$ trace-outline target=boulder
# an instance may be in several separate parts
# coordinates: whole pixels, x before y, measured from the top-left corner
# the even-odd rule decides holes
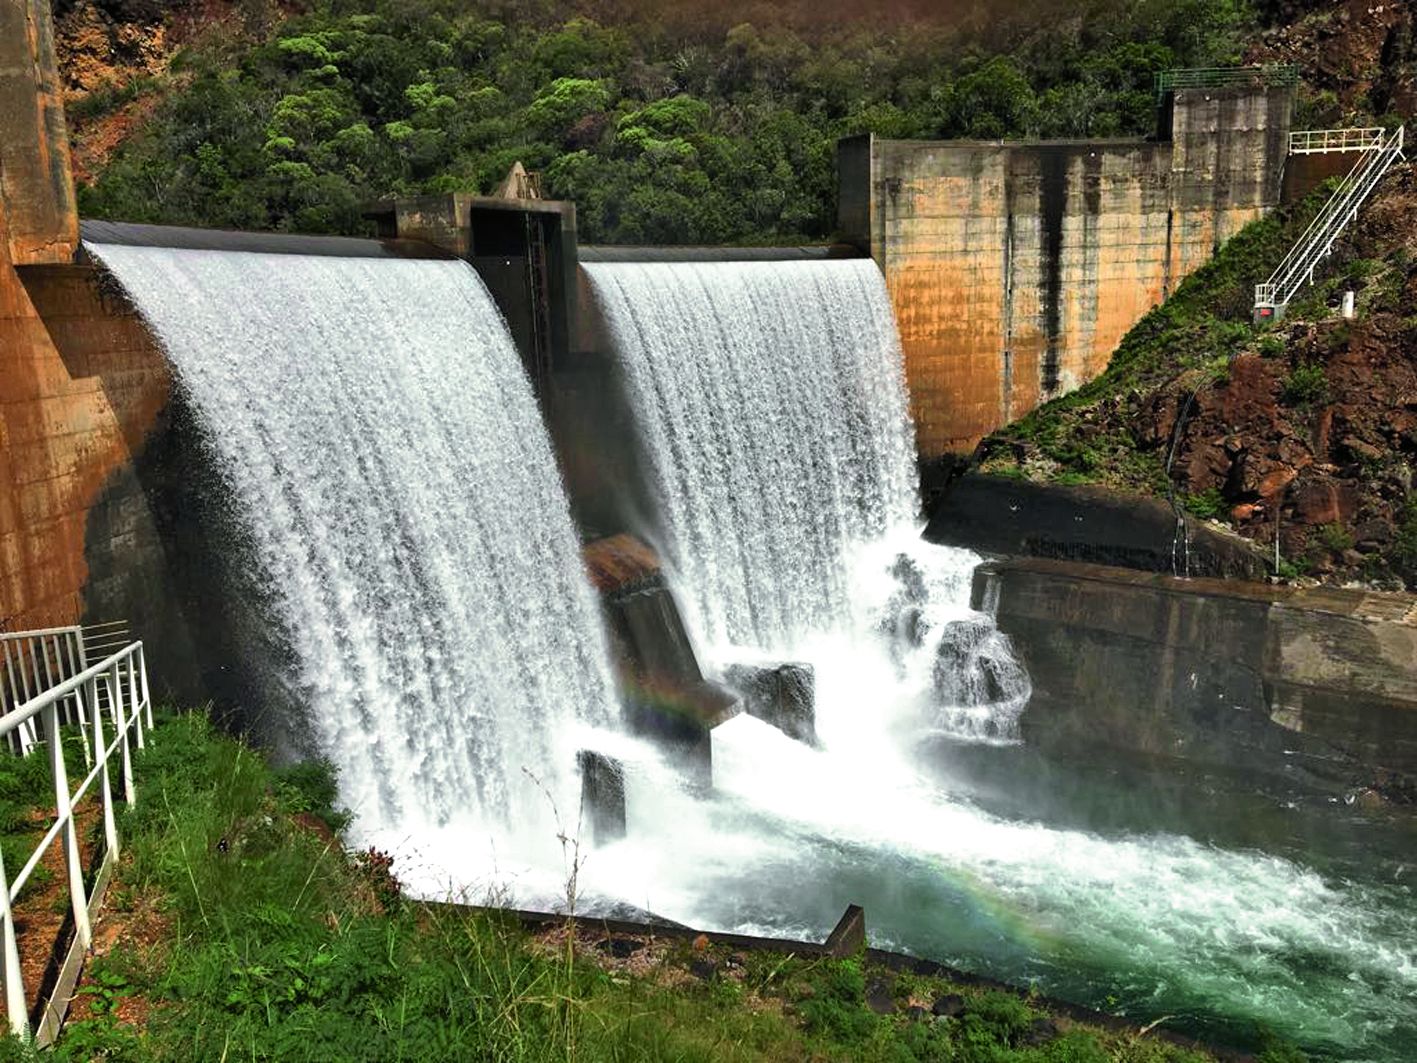
[[[966,1004],[964,997],[958,994],[946,994],[937,998],[933,1003],[931,1009],[932,1014],[939,1018],[954,1018],[965,1012]]]
[[[725,682],[741,694],[745,712],[777,728],[790,737],[809,745],[816,746],[818,742],[815,726],[815,676],[813,667],[807,663],[790,662],[767,666],[737,664],[729,666],[724,675]]]
[[[894,1013],[896,1009],[893,987],[889,981],[879,978],[874,978],[868,983],[865,989],[865,1001],[868,1008],[878,1015],[888,1015]]]
[[[622,839],[626,832],[625,790],[622,766],[618,761],[594,750],[581,750],[577,757],[582,777],[582,792],[581,805],[582,815],[589,826],[591,844],[602,845]]]
[[[1321,525],[1345,522],[1352,519],[1357,503],[1356,489],[1351,482],[1326,479],[1305,480],[1293,491],[1293,500],[1297,517],[1301,522],[1313,525]]]

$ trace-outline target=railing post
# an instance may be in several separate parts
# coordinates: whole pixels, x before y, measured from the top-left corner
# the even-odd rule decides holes
[[[116,858],[118,854],[118,847],[112,797],[108,751],[100,712],[96,711],[93,713],[94,725],[94,744],[98,758],[99,772],[99,787],[107,850]],[[113,670],[111,669],[102,676],[104,682],[109,685],[110,704],[111,710],[113,706]]]
[[[7,1015],[11,1034],[28,1040],[30,1034],[27,1004],[17,944],[17,939],[8,880],[3,864],[3,856],[0,854],[0,933],[3,937],[3,970]]]
[[[129,732],[129,712],[132,707],[124,704],[124,680],[120,661],[115,661],[113,677],[113,691],[112,696],[115,718],[115,726],[118,730],[121,754],[121,764],[125,802],[130,805],[134,802],[134,784]]]
[[[62,834],[77,939],[86,950],[90,945],[92,938],[76,824],[74,820],[58,721],[57,708],[51,701],[42,711],[49,757],[54,784],[57,817],[66,824]],[[99,714],[94,712],[95,721],[99,720]],[[103,757],[100,745],[97,755]],[[106,786],[107,782],[105,769],[104,781]]]
[[[79,674],[87,668],[82,641],[82,629],[76,627],[66,639],[66,644],[71,672],[74,676]],[[86,708],[80,695],[77,690],[74,695],[76,711],[85,737],[85,746],[87,754],[87,722]]]
[[[74,694],[80,720],[79,729],[86,767],[91,767],[93,763],[89,730],[89,717],[98,711],[96,704],[91,703],[86,706],[88,690],[82,685]]]
[[[0,639],[0,650],[3,650],[4,669],[11,693],[12,708],[18,708],[27,698],[22,698],[16,676],[17,665],[12,663],[10,646],[12,639]],[[15,741],[18,745],[21,755],[28,755],[34,743],[33,728],[26,721],[17,728]],[[16,642],[16,651],[19,666],[23,663],[22,650]]]
[[[145,707],[148,729],[153,727],[152,703],[145,661],[145,647],[139,642],[137,653],[139,666],[141,673],[141,684],[143,703]]]
[[[138,656],[136,652],[129,655],[127,672],[129,688],[128,706],[134,720],[137,747],[141,752],[145,747],[145,740],[144,735],[145,729],[142,708],[142,703],[139,695],[138,666]]]

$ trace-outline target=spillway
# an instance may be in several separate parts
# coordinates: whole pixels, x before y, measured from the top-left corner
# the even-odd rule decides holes
[[[243,598],[282,635],[269,671],[288,704],[305,708],[316,744],[339,768],[343,797],[365,828],[410,831],[457,816],[501,826],[530,822],[527,768],[552,787],[575,769],[552,743],[577,725],[611,719],[614,697],[597,607],[581,567],[577,540],[539,410],[503,320],[476,274],[464,262],[373,259],[89,244],[89,252],[115,275],[165,349],[230,505],[234,543],[254,559]]]
[[[879,272],[870,260],[798,262],[593,263],[584,266],[635,409],[669,556],[701,636],[711,641],[784,648],[808,633],[839,625],[852,611],[848,562],[851,550],[918,514],[913,431],[907,412],[901,357],[890,304]]]

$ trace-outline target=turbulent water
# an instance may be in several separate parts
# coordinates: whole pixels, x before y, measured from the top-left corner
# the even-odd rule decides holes
[[[907,410],[902,358],[891,306],[880,272],[870,260],[810,262],[636,263],[586,265],[593,294],[626,381],[678,590],[687,600],[689,622],[711,663],[761,651],[812,658],[825,637],[840,636],[831,653],[846,653],[864,669],[883,651],[893,660],[892,702],[939,726],[971,738],[1010,739],[1029,692],[1028,681],[990,617],[968,609],[974,555],[923,547],[915,533],[919,507],[913,433]]]
[[[584,267],[625,376],[645,449],[669,556],[697,628],[708,641],[783,648],[805,634],[837,626],[852,610],[846,561],[851,548],[917,516],[913,434],[907,412],[900,354],[890,306],[879,271],[868,261],[641,264],[594,264]]]
[[[250,590],[284,633],[291,662],[275,662],[290,703],[307,707],[319,747],[339,765],[343,796],[366,830],[384,827],[410,833],[457,816],[488,829],[536,820],[532,807],[544,801],[521,769],[535,771],[555,793],[575,769],[561,743],[579,720],[607,721],[615,702],[596,605],[582,570],[576,537],[540,413],[505,325],[477,275],[462,262],[338,258],[97,245],[88,248],[118,279],[166,349],[230,496],[240,534],[256,560]]]

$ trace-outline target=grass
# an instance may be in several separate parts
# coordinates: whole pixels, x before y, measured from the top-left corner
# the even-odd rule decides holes
[[[109,925],[110,946],[89,964],[76,1013],[49,1058],[56,1060],[558,1060],[948,1060],[960,1063],[1195,1063],[1206,1058],[1141,1033],[1099,1029],[1048,1014],[1035,1001],[910,974],[891,974],[858,957],[842,960],[729,950],[700,941],[650,941],[654,963],[635,969],[608,959],[591,931],[532,934],[504,916],[406,900],[376,854],[347,854],[334,831],[344,826],[328,765],[312,764],[276,772],[252,748],[218,734],[201,713],[164,719],[138,765],[139,801],[119,823],[126,850],[100,928]],[[867,986],[886,984],[897,1008],[884,1016],[867,1006]],[[0,1060],[37,1059],[39,1053],[3,1038]],[[932,1016],[929,1005],[943,996],[955,1001],[949,1016]]]

